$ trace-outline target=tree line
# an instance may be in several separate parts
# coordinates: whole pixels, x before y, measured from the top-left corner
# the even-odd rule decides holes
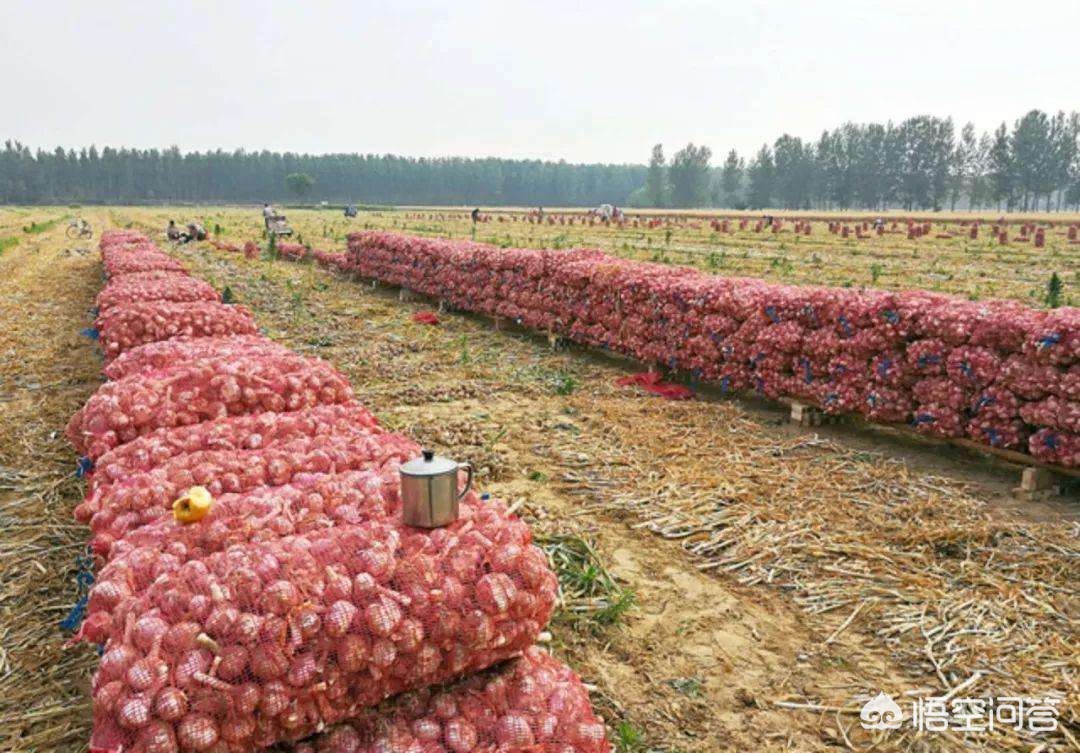
[[[1004,122],[992,133],[977,134],[973,123],[964,124],[957,135],[952,119],[921,115],[896,123],[845,124],[831,131],[825,130],[815,143],[784,133],[772,145],[764,144],[748,161],[732,149],[719,167],[710,166],[711,149],[691,144],[674,154],[668,165],[661,145],[654,145],[644,185],[631,196],[630,204],[640,206],[763,208],[812,209],[987,209],[1018,211],[1078,209],[1080,201],[1080,113],[1051,115],[1034,109],[1008,127]]]
[[[277,202],[293,198],[372,204],[595,206],[604,202],[630,206],[820,209],[989,209],[1013,211],[1073,209],[1080,207],[1080,114],[1032,110],[1009,126],[1003,123],[994,132],[978,134],[970,122],[956,132],[952,119],[921,115],[898,123],[846,123],[810,141],[786,133],[747,158],[730,149],[721,165],[713,166],[710,147],[689,144],[666,160],[662,144],[654,146],[648,165],[612,165],[487,158],[413,158],[390,155],[334,154],[318,155],[238,150],[182,153],[178,148],[158,149],[97,148],[37,150],[9,139],[0,153],[0,204],[68,203]]]
[[[389,155],[332,154],[316,155],[271,152],[221,151],[182,153],[178,148],[156,149],[97,148],[37,150],[9,139],[0,153],[0,203],[15,204],[67,203],[276,202],[305,197],[337,203],[453,205],[591,206],[626,197],[643,182],[646,169],[643,165],[578,164],[533,160],[446,158],[412,158]]]

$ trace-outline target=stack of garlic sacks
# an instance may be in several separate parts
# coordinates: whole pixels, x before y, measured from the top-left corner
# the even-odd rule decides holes
[[[108,380],[70,421],[67,437],[92,465],[85,499],[75,516],[90,525],[99,568],[79,637],[103,645],[93,684],[92,751],[116,753],[237,753],[272,747],[334,753],[512,751],[603,753],[611,749],[583,685],[569,669],[533,645],[555,607],[557,584],[542,552],[532,544],[528,528],[499,501],[466,494],[458,521],[440,529],[411,528],[402,522],[398,467],[421,452],[412,439],[385,431],[353,397],[346,379],[324,361],[301,356],[259,335],[249,311],[222,303],[217,293],[137,232],[104,233],[100,244],[108,283],[98,298],[98,326]]]

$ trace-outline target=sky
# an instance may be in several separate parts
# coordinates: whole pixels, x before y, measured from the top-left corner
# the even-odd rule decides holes
[[[174,2],[2,0],[0,30],[0,139],[18,139],[34,148],[112,146],[382,153],[416,156],[488,156],[619,163],[647,161],[652,143],[663,143],[670,153],[690,141],[711,147],[716,165],[731,147],[746,156],[785,133],[812,139],[845,121],[898,121],[915,114],[947,116],[989,130],[1032,109],[1080,111],[1080,1],[859,0],[592,2],[485,0],[464,3],[340,1]]]

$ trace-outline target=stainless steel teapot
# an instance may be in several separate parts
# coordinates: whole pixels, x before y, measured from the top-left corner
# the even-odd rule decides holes
[[[473,477],[473,467],[466,463],[459,463],[444,457],[436,456],[433,451],[424,449],[421,457],[411,460],[400,467],[400,480],[404,522],[410,526],[433,528],[448,525],[457,519],[459,502],[471,488]],[[457,486],[458,472],[462,468],[467,472],[466,484],[459,493]]]

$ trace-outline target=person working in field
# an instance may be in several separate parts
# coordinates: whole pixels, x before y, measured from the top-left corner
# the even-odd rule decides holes
[[[265,203],[262,212],[264,219],[264,225],[268,230],[269,228],[271,220],[276,216],[276,212],[269,203]]]
[[[479,208],[474,208],[471,213],[471,218],[474,225],[479,221],[480,216],[480,212]]]
[[[201,223],[196,222],[192,222],[187,225],[186,231],[180,233],[179,236],[180,243],[185,244],[194,240],[201,241],[206,239],[207,234]]]
[[[180,228],[177,226],[175,220],[169,220],[166,232],[167,239],[171,242],[175,242],[179,240],[181,236]]]

